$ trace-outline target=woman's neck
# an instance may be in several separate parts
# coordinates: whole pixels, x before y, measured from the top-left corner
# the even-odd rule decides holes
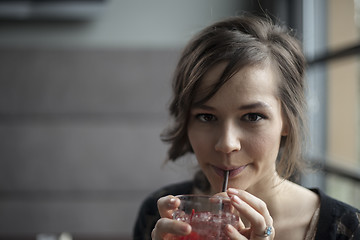
[[[255,185],[245,190],[265,202],[267,206],[270,213],[272,214],[272,212],[277,211],[279,205],[281,205],[282,197],[285,190],[284,188],[288,181],[281,177],[276,173],[275,173],[271,176],[269,176],[264,178]]]

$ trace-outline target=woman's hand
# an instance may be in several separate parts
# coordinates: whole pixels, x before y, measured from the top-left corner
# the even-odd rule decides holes
[[[245,240],[257,240],[274,239],[275,233],[273,226],[273,220],[269,212],[265,203],[260,199],[256,197],[245,191],[231,188],[227,190],[227,195],[231,198],[231,202],[234,207],[239,213],[245,219],[250,222],[251,226],[247,228],[243,226],[238,230],[231,225],[227,225],[226,230],[228,235],[230,239]]]
[[[168,234],[183,235],[187,235],[191,233],[191,226],[185,222],[177,221],[172,219],[172,215],[173,211],[177,209],[180,204],[180,200],[171,195],[164,197],[160,198],[157,203],[159,212],[161,217],[157,222],[152,232],[152,240],[158,240],[163,239]]]

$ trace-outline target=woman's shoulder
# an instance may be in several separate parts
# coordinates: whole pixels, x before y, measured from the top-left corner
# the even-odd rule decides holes
[[[334,236],[338,237],[342,239],[360,239],[360,210],[350,205],[329,196],[320,190],[318,189],[310,189],[319,195],[320,199],[320,211],[317,235],[317,239],[325,239],[330,236]]]
[[[321,204],[321,209],[322,207],[324,211],[326,210],[330,214],[335,217],[343,216],[345,214],[349,214],[351,215],[360,213],[360,210],[346,203],[331,197],[320,190],[318,189],[311,189],[311,190],[319,195]]]

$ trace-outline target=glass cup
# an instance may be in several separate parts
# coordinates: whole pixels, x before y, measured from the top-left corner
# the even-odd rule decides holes
[[[214,240],[224,240],[228,238],[224,232],[224,227],[228,224],[230,224],[237,228],[239,218],[233,213],[229,198],[218,196],[194,195],[180,195],[175,197],[180,198],[180,205],[177,210],[174,211],[173,218],[177,220],[189,223],[192,228],[191,234],[184,236],[177,236],[171,235],[167,236],[166,240]]]

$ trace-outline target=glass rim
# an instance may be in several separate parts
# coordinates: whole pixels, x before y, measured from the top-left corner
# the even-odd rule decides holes
[[[192,198],[209,199],[219,199],[230,200],[230,197],[218,195],[214,195],[198,194],[179,194],[181,195],[177,195],[174,197],[181,199],[179,200],[186,198]]]

